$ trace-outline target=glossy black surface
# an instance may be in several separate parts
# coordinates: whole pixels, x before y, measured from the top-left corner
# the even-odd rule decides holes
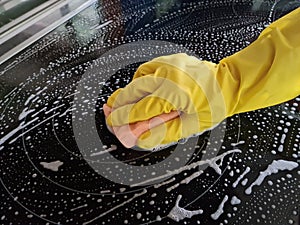
[[[116,159],[141,170],[141,174],[132,175],[138,180],[143,174],[143,167],[161,162],[174,152],[177,145],[155,153],[141,152],[124,148],[106,128],[101,106],[112,92],[128,83],[139,64],[160,54],[171,54],[179,51],[177,43],[202,59],[215,62],[249,45],[269,23],[300,6],[299,1],[280,1],[275,4],[271,1],[155,1],[113,1],[98,2],[55,30],[21,53],[0,66],[0,110],[1,114],[0,131],[0,157],[1,179],[0,224],[197,224],[208,225],[261,224],[278,225],[299,224],[299,177],[300,97],[276,106],[234,116],[223,122],[216,130],[226,134],[218,137],[212,130],[179,146],[182,150],[180,156],[171,160],[161,171],[175,170],[181,161],[187,160],[186,166],[199,162],[206,156],[216,163],[214,152],[223,157],[219,175],[211,165],[200,175],[187,184],[181,181],[198,171],[198,167],[176,173],[160,183],[132,187],[104,178],[111,175],[109,171],[114,171],[113,176],[129,180],[131,175],[123,171],[115,172],[117,163],[111,161],[110,154]],[[190,211],[202,209],[195,216],[178,221],[168,217],[181,194],[179,206]],[[147,48],[154,42],[146,42],[146,48],[140,45],[133,47],[124,44],[149,40],[167,41],[166,47],[160,46],[157,52]],[[106,147],[95,145],[89,138],[96,134]],[[56,171],[44,166],[50,162],[61,164]],[[261,184],[250,187],[263,174],[267,174]],[[78,143],[78,139],[84,139],[88,144],[83,148]],[[110,147],[114,149],[110,153],[96,154]],[[87,130],[86,123],[92,118],[94,122]],[[273,168],[279,165],[284,169],[277,171]]]

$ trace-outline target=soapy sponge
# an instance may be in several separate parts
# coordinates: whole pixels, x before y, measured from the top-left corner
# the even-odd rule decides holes
[[[131,148],[136,145],[138,138],[144,133],[149,130],[166,122],[178,117],[181,114],[177,111],[173,111],[169,113],[165,113],[147,120],[129,124],[121,126],[112,126],[107,125],[107,127],[111,133],[113,133],[126,148]],[[106,118],[109,116],[112,111],[112,109],[106,104],[104,104],[103,107],[104,114]]]

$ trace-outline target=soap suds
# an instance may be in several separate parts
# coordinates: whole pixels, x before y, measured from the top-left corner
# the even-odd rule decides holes
[[[91,157],[96,156],[103,155],[101,154],[109,153],[109,152],[117,150],[117,146],[115,145],[111,145],[111,147],[107,149],[106,149],[103,151],[98,152],[94,153],[93,153],[90,155]]]
[[[233,184],[232,187],[236,188],[239,183],[242,178],[243,180],[243,178],[246,174],[250,172],[250,167],[246,167],[245,171],[243,172]]]
[[[214,168],[217,173],[221,175],[221,171],[220,166],[222,165],[224,157],[232,153],[239,153],[242,151],[238,149],[234,149],[226,152],[214,158],[201,161],[195,162],[189,165],[187,165],[175,170],[167,172],[167,173],[160,176],[156,177],[140,182],[141,183],[132,184],[131,187],[142,186],[140,185],[145,185],[150,182],[163,179],[170,176],[178,174],[183,171],[190,170],[197,167],[198,166],[208,164],[213,168]],[[219,159],[221,163],[217,164],[217,162]]]
[[[253,186],[257,185],[257,186],[261,185],[264,180],[266,177],[272,175],[270,174],[275,174],[279,172],[280,171],[288,170],[290,171],[298,167],[298,163],[292,161],[280,160],[274,160],[267,168],[265,171],[260,172],[260,174],[256,180],[245,190],[245,193],[249,195],[253,192],[252,191]]]
[[[177,222],[186,218],[190,218],[195,215],[198,215],[203,213],[203,210],[199,209],[199,210],[190,211],[183,208],[179,206],[179,203],[182,197],[182,195],[178,195],[175,205],[172,209],[168,215],[168,217],[176,221]]]
[[[241,202],[241,200],[235,196],[233,196],[231,200],[231,204],[234,205],[240,204]]]
[[[216,220],[223,214],[224,210],[223,211],[224,206],[228,199],[228,197],[226,194],[225,196],[218,208],[216,212],[211,215],[211,218],[214,220]]]
[[[40,162],[41,165],[46,169],[52,170],[52,171],[56,172],[60,169],[58,168],[63,165],[63,162],[62,162],[58,160],[59,161],[49,162],[51,163],[44,162]]]

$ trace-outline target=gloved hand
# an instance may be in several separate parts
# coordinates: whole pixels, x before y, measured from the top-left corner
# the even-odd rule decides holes
[[[201,61],[192,56],[181,54],[159,57],[141,65],[136,72],[131,83],[113,93],[106,103],[113,111],[107,118],[107,124],[114,127],[118,127],[150,119],[165,113],[176,111],[180,112],[180,116],[155,127],[140,135],[136,145],[145,149],[151,149],[161,145],[175,143],[179,140],[205,131],[214,127],[227,117],[243,112],[250,111],[284,102],[300,95],[300,7],[289,14],[271,24],[261,34],[251,45],[233,55],[223,59],[217,64],[205,61]]]
[[[116,127],[147,120],[164,113],[169,113],[173,111],[180,111],[180,116],[159,126],[155,127],[151,129],[151,136],[149,131],[142,134],[137,141],[137,145],[142,148],[147,149],[175,142],[184,137],[188,137],[193,134],[201,132],[210,128],[222,121],[226,116],[223,96],[213,72],[214,65],[208,62],[203,62],[194,57],[183,54],[178,54],[174,55],[159,57],[139,67],[134,76],[133,81],[123,89],[117,90],[108,100],[107,105],[113,109],[112,113],[107,117],[107,123],[112,126]],[[115,133],[118,134],[119,128],[115,128]],[[120,140],[127,139],[123,134]],[[125,135],[132,135],[127,131]],[[212,110],[209,104],[213,104]]]

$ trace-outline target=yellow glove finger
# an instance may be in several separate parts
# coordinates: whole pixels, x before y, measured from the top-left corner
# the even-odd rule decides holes
[[[196,121],[198,121],[198,114],[187,114],[183,113],[181,116],[167,122],[151,129],[140,136],[137,142],[137,146],[144,149],[152,150],[164,145],[168,145],[171,143],[176,143],[180,139],[189,137],[199,132],[199,129],[202,125]]]
[[[125,88],[121,88],[117,90],[109,97],[107,101],[107,105],[112,108],[118,108],[125,105],[132,104],[138,101],[148,95],[154,92],[157,87],[162,81],[157,79],[150,75],[148,75],[138,79],[135,79],[128,84]]]
[[[134,104],[128,104],[115,109],[112,112],[107,118],[107,124],[110,126],[121,126],[127,124],[133,123],[150,119],[153,117],[160,115],[164,113],[168,113],[176,109],[174,105],[165,99],[155,96],[149,95]]]
[[[145,84],[144,80],[148,80],[153,83],[154,83],[159,87],[152,94],[145,97],[134,104],[128,104],[114,109],[113,111],[107,119],[107,124],[111,126],[120,126],[141,121],[147,120],[164,113],[168,113],[175,110],[191,114],[197,112],[197,108],[191,101],[190,93],[183,89],[180,85],[169,79],[161,77],[153,76],[145,76],[132,81],[132,83],[138,85],[140,80]],[[204,113],[205,114],[210,114],[210,110],[203,110],[202,117]],[[121,98],[122,90],[117,98]],[[210,115],[206,115],[206,116],[202,118],[210,118]]]

